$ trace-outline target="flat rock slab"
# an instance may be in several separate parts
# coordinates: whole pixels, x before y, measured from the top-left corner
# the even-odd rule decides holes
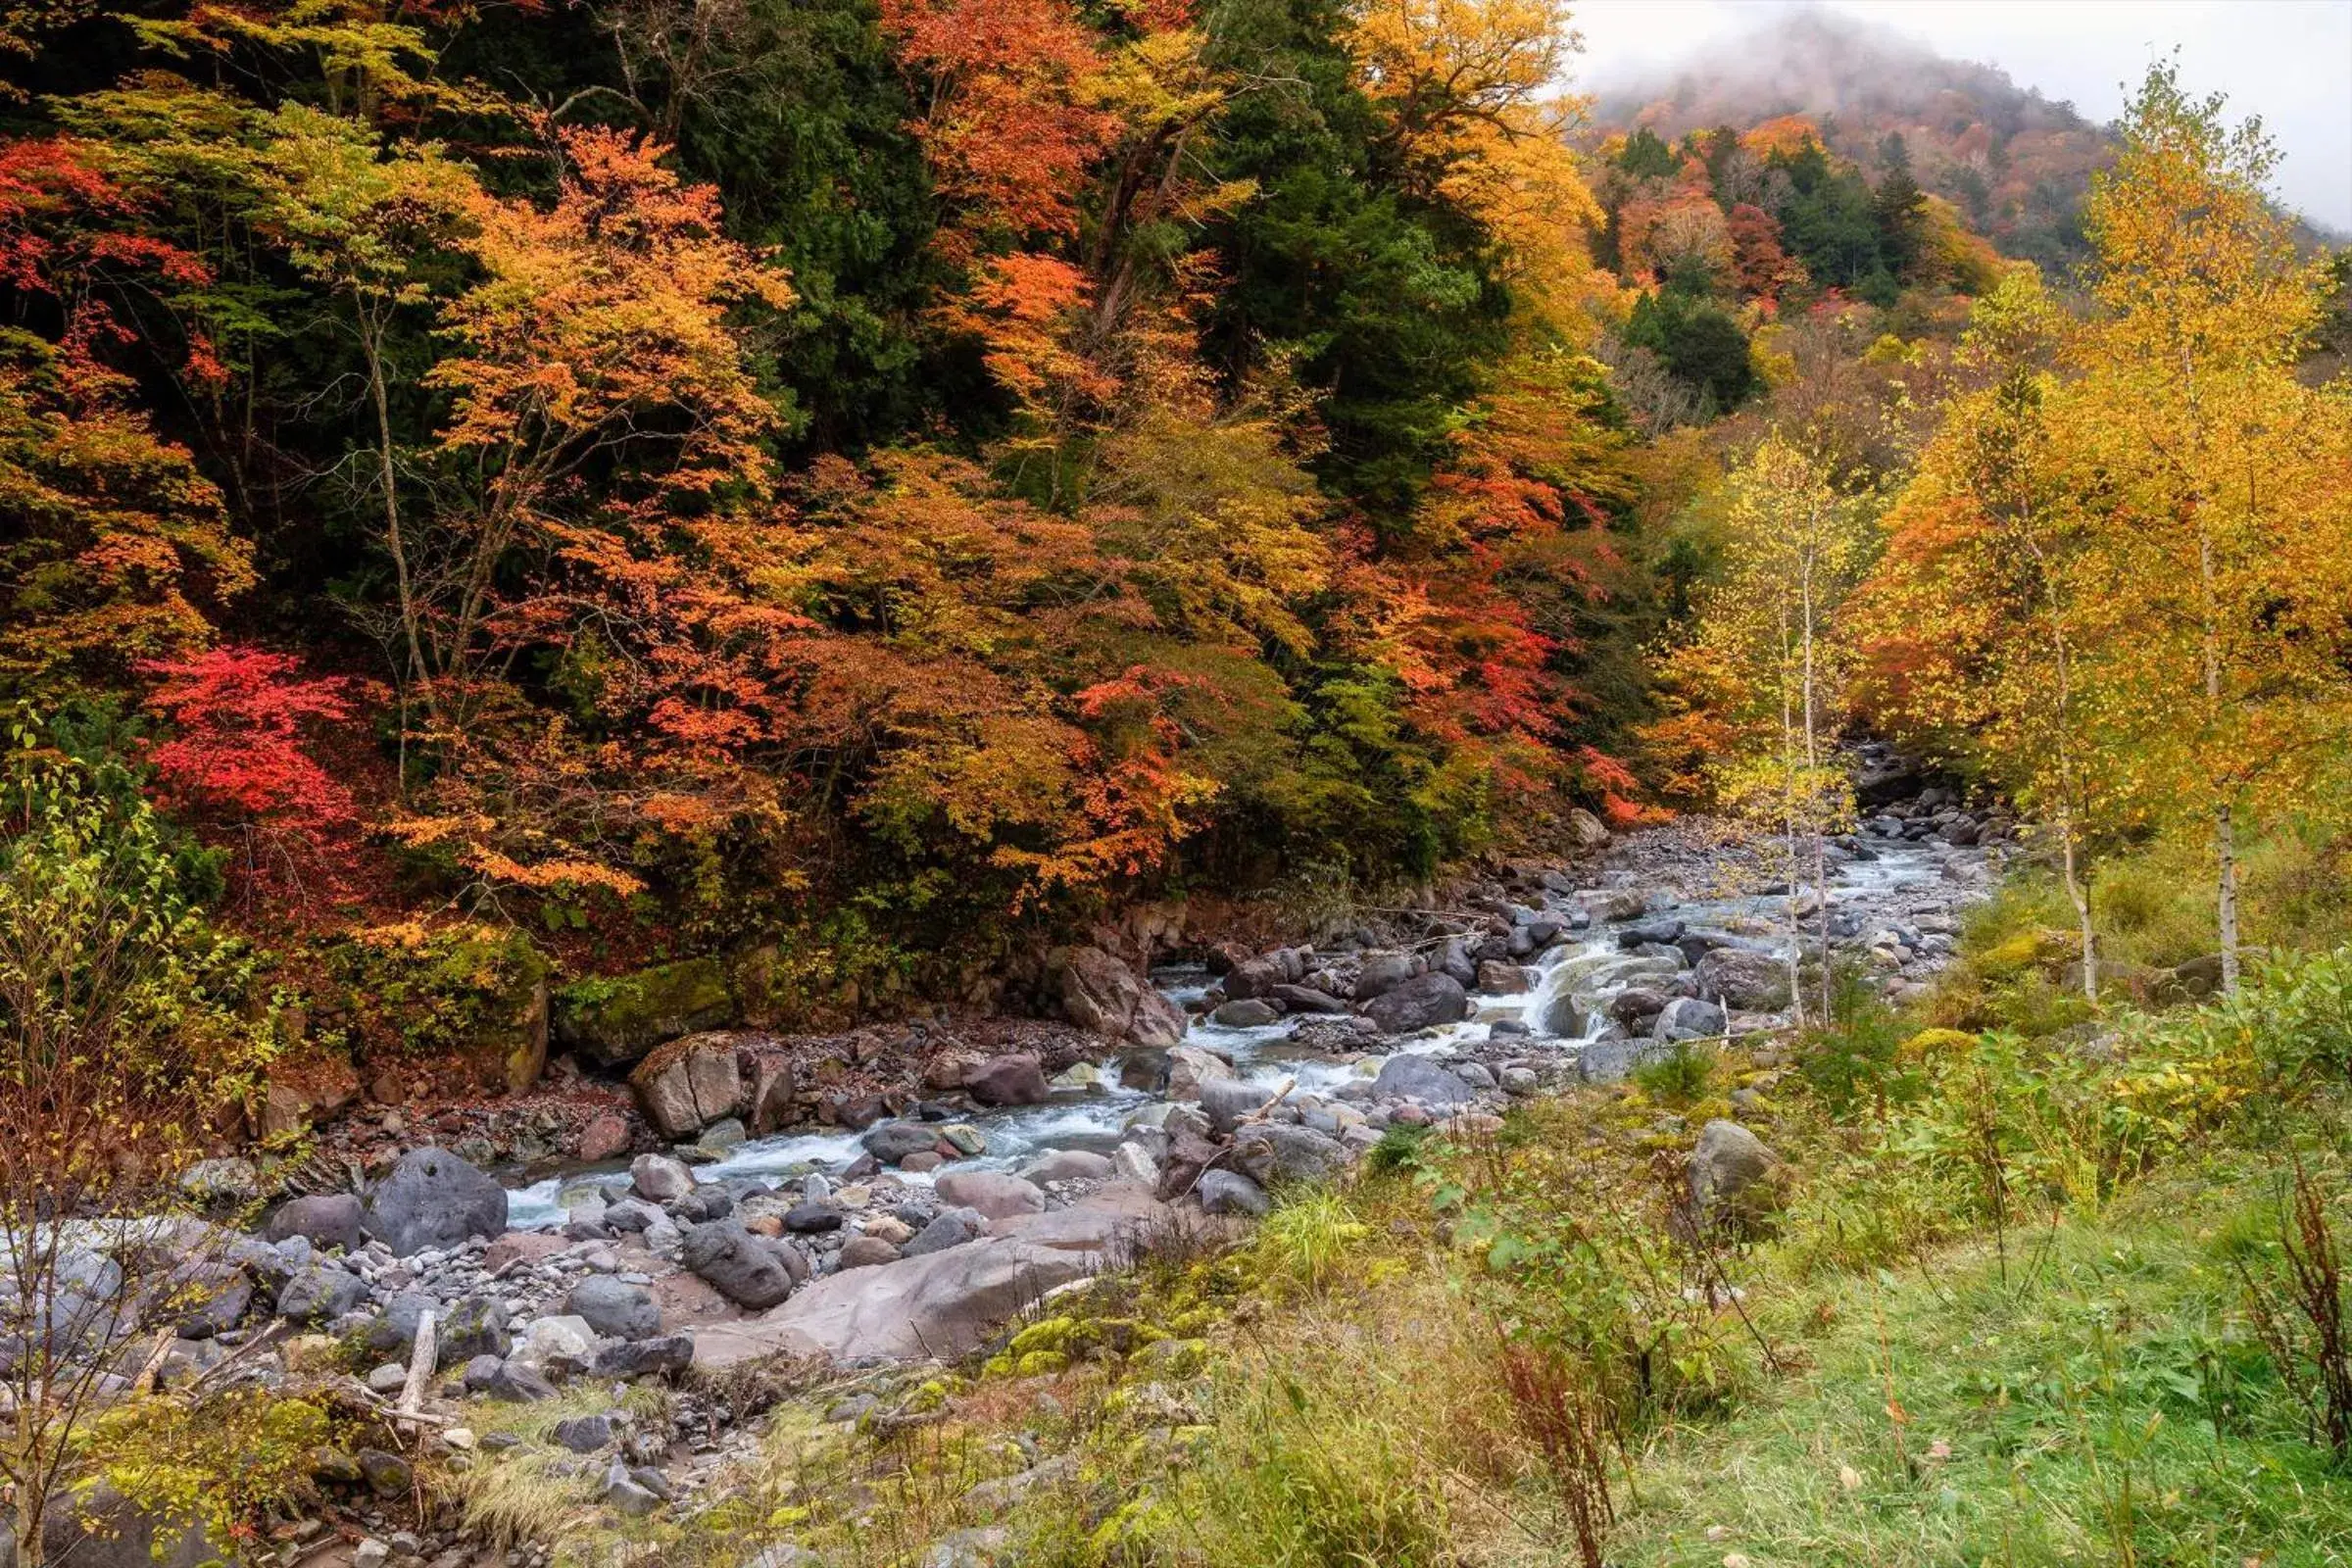
[[[1186,1220],[1144,1188],[1118,1182],[1066,1208],[1001,1219],[985,1237],[938,1251],[828,1276],[804,1288],[780,1306],[746,1321],[699,1326],[694,1331],[696,1365],[720,1368],[779,1353],[846,1361],[863,1358],[919,1359],[960,1356],[984,1342],[995,1329],[1052,1289],[1128,1260],[1139,1232]]]

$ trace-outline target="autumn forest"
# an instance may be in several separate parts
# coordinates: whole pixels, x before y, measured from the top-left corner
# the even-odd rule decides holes
[[[2097,1203],[2271,1092],[2204,1063],[2101,1088],[2097,1174],[1982,1163],[1989,1121],[1896,1136],[1907,1105],[1972,1106],[1925,1040],[2083,1039],[2209,962],[2197,999],[2272,996],[2280,957],[2352,932],[2352,259],[2275,203],[2276,152],[2254,116],[2161,56],[2109,127],[1967,67],[1921,93],[1808,107],[1724,81],[1596,99],[1565,0],[39,0],[0,10],[0,1011],[9,1033],[0,1219],[115,1200],[125,1167],[261,1143],[291,1160],[331,1111],[531,1090],[554,1052],[601,1065],[586,1022],[634,977],[715,964],[736,1022],[803,1033],[1061,1005],[1046,954],[1172,906],[1226,924],[1161,945],[1224,969],[1291,931],[1440,960],[1461,930],[1480,994],[1547,973],[1512,926],[1389,930],[1529,869],[1706,823],[1758,845],[1790,945],[1779,1011],[1690,986],[1725,1055],[1645,1058],[1616,1132],[1648,1153],[1732,1114],[1831,1163],[1934,1156],[1939,1188],[1883,1254],[1795,1200],[1776,1238],[1832,1234],[1786,1278],[1886,1269],[1992,1225],[2006,1290],[2011,1225],[2051,1191]],[[1607,1464],[1784,1370],[1765,1327],[1715,1315],[1624,1383],[1597,1327],[1540,1341],[1583,1381],[1549,1393],[1518,1349],[1461,1352],[1550,1464],[1584,1543],[1611,1508]],[[1932,920],[1884,951],[1966,977],[1855,989],[1827,904],[1838,864],[1872,860],[1855,748],[1895,754],[1966,819],[1950,848],[2006,846],[1998,931]],[[1434,1547],[1344,1487],[1312,1506],[1346,1547],[1274,1534],[1041,1561],[1483,1563],[1459,1518]],[[1459,1235],[1533,1237],[1531,1188],[1455,1173],[1386,1108],[1354,1153]],[[1968,1081],[2040,1095],[2016,1150],[2089,1147],[2064,1075],[1980,1055]],[[1367,1226],[1385,1198],[1346,1219],[1278,1205],[1254,1253],[1296,1301],[1333,1291],[1298,1225]],[[2352,1371],[2280,1306],[2273,1354],[2345,1379],[2311,1398],[2352,1452]],[[1674,1041],[1671,983],[1654,1006],[1536,1032]],[[86,1451],[51,1435],[0,1481],[41,1494]],[[1931,1561],[1793,1534],[1788,1561]],[[1512,1346],[1537,1306],[1492,1304],[1494,1258],[1468,1297]],[[1319,1009],[1311,956],[1265,1020]],[[1593,1239],[1545,1231],[1547,1293]],[[1623,943],[1676,973],[1683,924]],[[1811,1043],[1729,1066],[1740,1030]],[[2283,1245],[2317,1268],[2325,1215]],[[1618,1320],[1548,1295],[1563,1323]],[[1195,1013],[1252,997],[1230,977]]]

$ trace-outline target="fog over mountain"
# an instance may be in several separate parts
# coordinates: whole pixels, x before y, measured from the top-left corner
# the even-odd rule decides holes
[[[2034,179],[2055,179],[2055,197],[2083,174],[2079,135],[2098,130],[2150,62],[2178,48],[2185,85],[2230,93],[2232,115],[2260,114],[2284,157],[2275,184],[2279,200],[2317,225],[2352,230],[2352,103],[2342,89],[2345,61],[2352,56],[2352,5],[2340,0],[2235,0],[2228,5],[2007,4],[2002,1],[1798,4],[1788,0],[1589,0],[1575,9],[1587,45],[1574,85],[1594,95],[1603,124],[1648,123],[1664,136],[1722,120],[1749,122],[1788,112],[1834,118],[1837,150],[1863,161],[1885,129],[1918,125],[1930,146],[1963,136],[1972,118],[1985,124],[1991,148],[2007,147],[2033,167],[2019,195],[2030,197]],[[1921,181],[1953,197],[1949,170],[1925,169]],[[1983,161],[1986,148],[1960,149],[1959,162]]]

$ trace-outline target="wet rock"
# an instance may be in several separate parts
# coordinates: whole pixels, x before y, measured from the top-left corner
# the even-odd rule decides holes
[[[1267,1000],[1282,1004],[1290,1012],[1334,1015],[1345,1015],[1348,1010],[1346,1004],[1326,990],[1311,985],[1287,983],[1270,989]]]
[[[782,1217],[783,1229],[796,1234],[810,1235],[836,1231],[842,1226],[843,1216],[840,1210],[829,1203],[804,1202],[789,1209]]]
[[[648,1289],[608,1275],[591,1275],[573,1286],[565,1299],[565,1310],[585,1321],[596,1334],[608,1338],[632,1341],[656,1338],[662,1331],[661,1311]]]
[[[1222,987],[1227,998],[1238,1001],[1263,999],[1277,987],[1293,983],[1295,978],[1277,956],[1247,958],[1233,965],[1223,977]]]
[[[1210,1169],[1201,1175],[1196,1187],[1196,1194],[1204,1211],[1210,1214],[1261,1217],[1270,1210],[1271,1201],[1264,1190],[1255,1182],[1238,1172]]]
[[[680,1160],[666,1155],[650,1153],[637,1156],[630,1164],[631,1191],[653,1204],[668,1203],[694,1193],[697,1184],[690,1168]]]
[[[1198,1100],[1203,1083],[1233,1078],[1234,1074],[1231,1065],[1212,1053],[1196,1047],[1182,1047],[1169,1053],[1170,1069],[1165,1091],[1168,1098],[1177,1101]]]
[[[944,1202],[975,1210],[988,1219],[1001,1219],[1016,1214],[1042,1212],[1046,1206],[1045,1193],[1032,1182],[1001,1172],[979,1171],[956,1171],[938,1178],[935,1189]]]
[[[1362,955],[1353,991],[1354,1000],[1361,1004],[1387,995],[1414,978],[1413,962],[1408,955],[1389,952],[1375,952]]]
[[[758,1309],[774,1306],[790,1297],[794,1282],[783,1261],[759,1239],[752,1236],[738,1220],[728,1219],[691,1226],[683,1234],[681,1262],[737,1305]]]
[[[1514,995],[1526,993],[1530,988],[1529,971],[1524,965],[1488,959],[1478,964],[1476,974],[1476,990],[1493,995]]]
[[[1186,1026],[1182,1012],[1136,971],[1113,956],[1096,947],[1056,949],[1047,956],[1047,985],[1059,998],[1064,1015],[1073,1024],[1111,1040],[1153,1049],[1168,1049],[1182,1042]]]
[[[1089,1151],[1070,1150],[1049,1152],[1034,1160],[1019,1173],[1030,1181],[1041,1184],[1066,1181],[1106,1179],[1114,1173],[1113,1161],[1109,1156]]]
[[[297,1197],[282,1203],[271,1214],[262,1234],[273,1244],[290,1236],[303,1236],[318,1249],[339,1249],[346,1252],[357,1251],[365,1240],[363,1204],[355,1193]]]
[[[861,1135],[860,1145],[878,1160],[886,1164],[896,1164],[911,1153],[933,1152],[940,1140],[936,1128],[918,1122],[896,1121],[879,1124]]]
[[[977,1065],[965,1075],[964,1088],[981,1105],[1009,1106],[1045,1103],[1051,1099],[1051,1089],[1037,1054],[1029,1053],[999,1054]]]
[[[1362,1010],[1385,1035],[1396,1035],[1461,1020],[1468,1015],[1470,1005],[1464,989],[1448,975],[1433,972],[1414,977],[1365,1003]]]
[[[1663,991],[1647,986],[1629,986],[1608,1002],[1605,1007],[1608,1015],[1631,1028],[1643,1025],[1654,1019],[1672,998]]]
[[[581,1127],[574,1149],[575,1157],[582,1161],[593,1163],[616,1157],[628,1150],[631,1140],[628,1124],[625,1118],[616,1113],[607,1112],[592,1117]]]
[[[1233,1028],[1260,1027],[1277,1022],[1282,1015],[1270,1002],[1253,998],[1226,1002],[1211,1013],[1211,1021],[1219,1026]]]
[[[1477,1092],[1459,1076],[1426,1056],[1410,1053],[1398,1053],[1385,1059],[1372,1083],[1376,1098],[1412,1100],[1433,1109],[1446,1110],[1474,1102]]]
[[[505,1189],[495,1180],[447,1150],[427,1146],[405,1153],[387,1176],[368,1191],[363,1204],[363,1228],[368,1236],[385,1243],[397,1256],[408,1256],[429,1248],[450,1248],[472,1237],[497,1238],[508,1227],[508,1198]]]

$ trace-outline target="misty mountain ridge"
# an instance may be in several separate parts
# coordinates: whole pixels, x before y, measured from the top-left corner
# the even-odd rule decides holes
[[[2066,104],[2018,85],[1998,67],[1949,59],[1887,27],[1815,8],[1793,9],[1747,32],[1708,42],[1676,63],[1612,73],[1600,61],[1586,85],[1594,97],[1593,122],[1598,136],[1646,127],[1669,142],[1692,131],[1726,124],[1743,129],[1786,117],[1801,117],[1817,125],[1826,148],[1876,175],[1903,157],[1922,187],[1948,200],[2005,253],[2054,268],[2070,267],[2086,253],[2078,216],[2090,175],[2113,156],[2110,134]]]

